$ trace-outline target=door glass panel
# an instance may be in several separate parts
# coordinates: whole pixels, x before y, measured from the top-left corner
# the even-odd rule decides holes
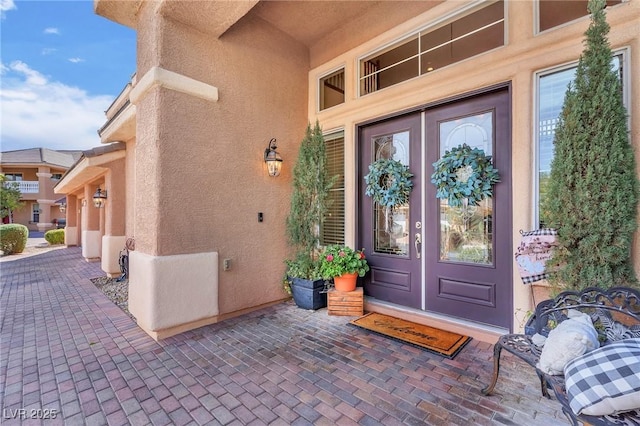
[[[440,261],[482,264],[493,265],[493,199],[485,198],[476,206],[450,207],[447,200],[438,200],[440,204]],[[492,156],[493,136],[493,112],[486,112],[481,114],[439,123],[440,156],[455,147],[466,144],[473,148],[482,149],[487,156]]]
[[[374,202],[373,206],[374,210],[374,249],[376,253],[393,255],[403,257],[409,257],[409,204],[402,205],[391,209]],[[374,151],[374,161],[381,159],[393,159],[409,166],[409,148],[410,132],[406,131],[373,138],[372,143]]]

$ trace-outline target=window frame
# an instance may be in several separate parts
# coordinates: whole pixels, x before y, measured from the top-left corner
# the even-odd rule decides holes
[[[3,173],[5,177],[7,182],[19,182],[23,181],[24,177],[24,174],[22,173],[17,173],[10,172],[6,173]],[[10,176],[14,177],[11,179],[7,178]],[[19,179],[16,179],[16,177],[19,177]]]
[[[576,60],[552,67],[547,68],[534,72],[534,78],[533,80],[534,88],[533,92],[534,96],[534,119],[532,128],[533,152],[533,210],[532,214],[534,227],[538,228],[541,226],[540,219],[540,133],[539,129],[540,115],[540,82],[541,78],[560,72],[577,68],[580,59]],[[618,49],[612,49],[612,58],[618,56],[621,58],[620,63],[622,70],[622,89],[623,103],[628,112],[627,117],[627,128],[631,128],[630,98],[631,94],[630,63],[630,47],[626,46]]]
[[[342,154],[342,186],[331,188],[329,192],[333,193],[340,192],[342,193],[343,200],[342,207],[342,240],[337,239],[333,241],[329,241],[325,240],[324,233],[322,226],[319,230],[319,238],[321,247],[331,244],[345,244],[346,238],[346,149],[345,130],[340,128],[341,129],[334,129],[324,133],[325,143],[340,139],[342,139],[342,146],[340,150],[336,147],[336,151],[340,151]],[[328,215],[332,207],[330,207],[327,213]]]
[[[541,16],[540,11],[540,0],[535,0],[532,6],[534,9],[534,35],[544,34],[550,31],[556,30],[572,24],[586,18],[590,16],[590,14],[587,14],[580,17],[546,29],[541,30],[540,20]],[[625,3],[630,0],[620,0],[620,3],[615,5],[609,6],[605,7],[615,7]]]
[[[34,203],[32,204],[31,213],[31,222],[34,223],[39,223],[41,211],[39,204],[40,203]]]
[[[477,0],[439,18],[424,26],[410,32],[405,33],[391,41],[385,44],[356,57],[356,67],[355,80],[357,81],[356,88],[356,94],[357,98],[364,97],[421,77],[426,75],[433,71],[422,72],[420,61],[422,55],[429,52],[422,52],[420,46],[420,41],[422,37],[429,33],[437,30],[442,27],[464,18],[480,10],[488,7],[495,3],[503,1],[503,45],[499,46],[442,67],[447,68],[451,66],[471,59],[508,45],[508,0],[486,0],[488,1]],[[391,68],[399,63],[406,62],[415,57],[418,59],[418,75],[383,88],[362,94],[362,80],[367,77],[362,75],[362,65],[364,61],[374,58],[401,46],[414,38],[418,38],[418,53],[410,58],[406,58],[399,62],[393,65],[377,71],[378,73]]]
[[[326,111],[334,108],[346,103],[346,95],[348,82],[347,79],[346,67],[345,64],[341,64],[328,71],[323,73],[317,77],[316,82],[317,82],[316,87],[316,110],[318,113]],[[342,102],[332,106],[331,107],[321,108],[321,103],[324,98],[322,92],[322,80],[327,78],[332,75],[337,73],[342,70],[344,82],[344,92],[343,96],[344,98]]]

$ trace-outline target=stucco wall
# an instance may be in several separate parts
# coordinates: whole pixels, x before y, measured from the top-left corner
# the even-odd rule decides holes
[[[126,195],[125,204],[125,231],[124,235],[135,238],[135,204],[136,186],[135,181],[136,143],[135,138],[126,142],[125,173],[125,191]]]
[[[281,281],[287,249],[284,231],[292,169],[298,145],[307,122],[307,88],[308,56],[306,49],[259,19],[248,19],[239,23],[218,39],[156,14],[150,4],[141,8],[138,32],[138,75],[140,80],[150,68],[156,66],[217,87],[220,94],[218,102],[214,102],[162,87],[154,87],[136,104],[137,132],[135,155],[136,194],[134,207],[136,251],[155,256],[215,252],[221,259],[231,259],[231,270],[219,273],[219,309],[223,314],[284,298]],[[279,151],[284,159],[284,170],[279,178],[268,177],[262,155],[269,140],[277,137]],[[264,213],[264,222],[258,223],[258,212]]]
[[[534,142],[535,72],[577,61],[583,49],[584,32],[589,24],[589,17],[556,29],[534,36],[534,2],[508,1],[507,14],[508,40],[505,46],[467,60],[363,97],[357,98],[356,86],[358,58],[407,34],[438,20],[461,6],[460,2],[445,3],[323,63],[309,72],[309,118],[318,118],[325,129],[344,128],[346,149],[346,200],[355,200],[355,146],[357,142],[355,132],[357,124],[407,109],[431,104],[485,87],[505,82],[512,82],[512,147],[513,211],[513,248],[520,242],[519,230],[533,229],[534,175]],[[609,38],[613,48],[629,47],[631,52],[627,66],[633,75],[637,76],[640,69],[640,0],[632,1],[607,9],[607,20],[612,27]],[[319,76],[344,64],[347,84],[345,104],[317,113],[316,87]],[[640,86],[631,77],[630,86],[631,141],[640,151]],[[529,309],[529,287],[522,285],[514,263],[514,309]],[[354,203],[347,203],[347,243],[354,244],[356,216]],[[318,44],[310,61],[315,64],[333,50],[329,46],[322,50]],[[636,237],[634,260],[636,270],[640,272],[639,244]]]

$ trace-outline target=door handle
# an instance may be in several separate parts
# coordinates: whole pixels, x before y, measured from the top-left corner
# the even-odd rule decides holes
[[[415,234],[414,243],[416,251],[416,256],[418,259],[421,258],[421,248],[422,240],[421,233],[417,233]]]

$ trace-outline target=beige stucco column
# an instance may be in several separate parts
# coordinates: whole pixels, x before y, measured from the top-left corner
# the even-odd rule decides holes
[[[186,2],[159,1],[140,3],[135,12],[138,51],[136,81],[129,98],[136,109],[135,165],[126,168],[134,172],[133,205],[126,208],[133,216],[136,249],[130,253],[129,309],[141,327],[157,340],[288,298],[281,285],[288,248],[284,230],[291,186],[291,174],[298,146],[307,124],[309,51],[307,47],[265,21],[249,13],[255,2]],[[263,155],[270,138],[277,138],[279,151],[284,159],[283,173],[277,178],[267,176]],[[130,25],[123,2],[99,2],[98,9]],[[222,268],[222,259],[229,259],[229,268]]]
[[[98,187],[97,183],[92,185],[84,185],[84,198],[81,206],[82,210],[81,214],[82,222],[82,233],[81,237],[82,253],[83,257],[88,261],[97,261],[101,256],[101,238],[102,234],[100,230],[100,210],[94,206],[92,199],[94,194]]]
[[[194,230],[201,225],[192,217],[193,209],[201,200],[195,193],[206,189],[198,178],[208,172],[204,168],[207,163],[200,159],[211,156],[202,149],[211,141],[206,129],[211,120],[212,106],[217,100],[217,89],[211,85],[160,66],[162,55],[172,54],[159,49],[156,43],[162,45],[173,37],[181,37],[188,28],[174,25],[156,11],[157,4],[144,3],[139,11],[138,30],[138,81],[129,97],[136,108],[135,207],[134,225],[136,249],[129,255],[129,310],[135,316],[140,327],[153,337],[159,339],[193,328],[215,322],[218,314],[218,252],[204,250],[195,243],[189,251],[179,245],[189,238],[183,231],[187,226]],[[183,63],[200,63],[201,59],[191,47],[180,49]]]
[[[124,248],[126,240],[125,230],[126,198],[125,159],[120,159],[113,162],[108,165],[109,170],[105,176],[105,187],[107,191],[108,198],[104,208],[104,227],[105,233],[102,239],[102,248],[101,265],[102,269],[109,276],[117,276],[121,274],[119,263],[119,257],[120,251]]]
[[[56,203],[53,198],[53,186],[51,180],[52,174],[49,167],[43,166],[39,166],[36,175],[38,177],[39,187],[38,199],[36,200],[39,205],[39,220],[37,226],[39,231],[43,232],[53,228],[51,213],[51,206]]]
[[[79,207],[78,202],[77,196],[68,194],[66,197],[66,212],[65,241],[65,245],[70,246],[75,246],[79,245],[78,234],[77,212]]]

